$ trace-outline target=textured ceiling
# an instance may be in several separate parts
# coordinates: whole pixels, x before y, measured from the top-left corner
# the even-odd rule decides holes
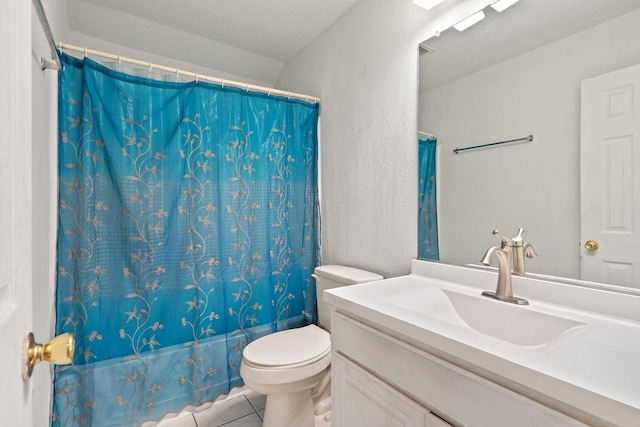
[[[67,0],[67,6],[70,30],[82,34],[121,45],[246,77],[269,84],[273,83],[285,63],[322,32],[358,0],[191,0],[187,1],[167,0]]]
[[[522,0],[500,14],[489,7],[485,9],[486,19],[462,32],[452,29],[445,31],[438,37],[432,38],[422,43],[435,50],[420,57],[420,90],[425,91],[452,81],[497,63],[543,46],[639,8],[640,0]],[[636,39],[631,43],[640,43]]]

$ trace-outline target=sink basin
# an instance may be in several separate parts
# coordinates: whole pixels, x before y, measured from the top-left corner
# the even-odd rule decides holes
[[[482,334],[489,336],[521,346],[541,346],[547,344],[567,331],[584,323],[567,318],[537,311],[528,306],[519,306],[482,297],[479,291],[477,296],[436,287],[426,287],[419,290],[401,293],[384,298],[385,302],[396,306],[400,308],[409,310],[455,325],[471,329]]]

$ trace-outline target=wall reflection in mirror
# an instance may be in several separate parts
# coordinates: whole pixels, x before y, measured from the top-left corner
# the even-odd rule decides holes
[[[486,18],[463,32],[452,29],[421,43],[418,130],[436,135],[438,143],[437,179],[439,260],[457,264],[477,264],[487,248],[499,243],[491,233],[495,228],[506,235],[514,235],[520,227],[524,228],[524,238],[535,246],[539,257],[527,261],[527,272],[636,287],[640,285],[640,255],[626,249],[609,256],[605,249],[622,247],[613,239],[622,236],[640,243],[634,235],[640,230],[640,211],[632,206],[634,189],[627,183],[640,182],[640,167],[633,165],[630,155],[633,142],[640,140],[639,93],[625,92],[626,82],[610,91],[608,109],[613,117],[636,109],[635,128],[616,136],[592,137],[609,147],[581,159],[581,148],[587,131],[591,134],[600,131],[584,125],[602,121],[597,114],[592,118],[587,111],[603,110],[602,106],[584,105],[583,87],[597,86],[600,76],[640,64],[640,3],[636,0],[566,0],[522,0],[500,14],[488,7],[484,10]],[[534,141],[488,147],[455,154],[453,149],[524,137],[534,135]],[[585,203],[595,193],[608,193],[608,201]],[[595,252],[584,247],[588,240],[599,241],[601,247]],[[589,172],[593,165],[610,167],[604,172]],[[595,224],[596,230],[581,231],[585,224]]]

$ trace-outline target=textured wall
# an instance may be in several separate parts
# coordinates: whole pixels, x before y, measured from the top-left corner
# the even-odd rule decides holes
[[[430,11],[420,9],[410,1],[360,0],[329,28],[285,66],[276,84],[280,88],[321,96],[321,139],[322,251],[324,264],[337,263],[368,269],[388,277],[409,273],[410,259],[417,257],[417,44],[448,21],[456,22],[468,14],[468,7],[479,9],[478,4],[487,3],[473,0],[451,0]]]

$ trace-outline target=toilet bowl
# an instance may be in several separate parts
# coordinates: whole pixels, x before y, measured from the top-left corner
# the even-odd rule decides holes
[[[330,307],[322,301],[322,292],[327,289],[383,279],[380,275],[351,267],[332,265],[316,267],[313,276],[316,280],[316,286],[319,326],[311,325],[277,332],[258,339],[247,345],[243,352],[240,373],[246,385],[256,392],[267,396],[263,427],[314,427],[315,416],[323,415],[327,419],[325,412],[330,411],[330,362],[331,358],[330,329]]]
[[[323,377],[328,376],[331,354],[329,333],[313,324],[305,327],[278,332],[256,340],[245,348],[241,367],[241,375],[248,387],[257,392],[267,396],[263,426],[289,426],[314,427],[313,414],[314,409],[312,389],[322,383]]]

